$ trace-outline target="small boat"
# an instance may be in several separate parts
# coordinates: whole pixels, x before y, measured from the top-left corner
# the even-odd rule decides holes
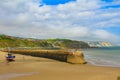
[[[6,59],[8,61],[15,61],[15,56],[11,54],[7,54]]]

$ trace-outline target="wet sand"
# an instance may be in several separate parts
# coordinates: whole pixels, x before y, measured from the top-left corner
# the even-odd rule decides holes
[[[120,68],[109,67],[95,66],[88,63],[89,64],[71,64],[63,62],[61,62],[54,60],[42,58],[27,56],[16,54],[15,53],[16,59],[16,60],[17,61],[8,63],[5,61],[5,57],[6,53],[4,52],[0,52],[0,80],[28,80],[26,79],[33,80],[117,80],[117,77],[120,76]]]

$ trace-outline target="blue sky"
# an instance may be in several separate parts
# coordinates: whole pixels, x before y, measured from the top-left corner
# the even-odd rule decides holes
[[[0,34],[4,34],[22,37],[26,37],[42,39],[55,38],[65,38],[77,40],[90,41],[107,41],[120,44],[120,40],[119,42],[120,36],[120,0],[12,0],[12,2],[9,0],[1,0],[0,3],[0,14],[1,12],[0,19]]]
[[[56,5],[63,4],[73,1],[77,1],[75,0],[53,0],[55,1],[51,0],[42,0],[42,3],[48,5]]]
[[[114,8],[120,8],[120,5],[111,5],[107,6],[103,6],[102,9]]]
[[[102,1],[109,2],[113,2],[115,0],[100,0]]]

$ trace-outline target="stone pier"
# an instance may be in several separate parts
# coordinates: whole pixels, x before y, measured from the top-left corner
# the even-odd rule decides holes
[[[62,50],[10,50],[9,52],[18,54],[27,55],[39,57],[42,57],[46,58],[53,59],[61,61],[70,63],[75,64],[82,64],[86,63],[85,58],[84,60],[84,55],[82,51],[77,51],[73,52]]]

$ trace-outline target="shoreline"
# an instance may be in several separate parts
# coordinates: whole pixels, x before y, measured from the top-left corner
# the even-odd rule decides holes
[[[0,78],[1,78],[5,80],[27,80],[27,79],[32,80],[66,80],[74,80],[74,79],[78,80],[82,79],[80,80],[117,80],[117,77],[120,76],[120,68],[103,66],[97,66],[90,64],[92,63],[82,64],[71,64],[63,62],[60,62],[55,60],[43,58],[37,57],[27,56],[18,54],[14,54],[16,55],[16,61],[14,62],[9,63],[11,64],[7,64],[3,61],[5,61],[4,57],[5,57],[6,52],[0,52],[1,59],[0,60]],[[5,75],[14,76],[12,77],[8,77],[7,79],[3,78],[5,77]],[[32,73],[34,74],[29,74]]]
[[[85,57],[85,59],[91,63],[92,64],[98,66],[106,66],[110,67],[108,66],[113,67],[119,67],[120,68],[119,60],[120,62],[120,56],[119,51],[120,53],[120,48],[116,47],[118,48],[114,47],[116,48],[109,48],[109,47],[106,49],[107,48],[95,49],[83,50]]]
[[[116,66],[108,65],[101,65],[93,63],[88,62],[89,64],[93,66],[104,67],[109,67],[116,68],[120,68],[120,66]]]

